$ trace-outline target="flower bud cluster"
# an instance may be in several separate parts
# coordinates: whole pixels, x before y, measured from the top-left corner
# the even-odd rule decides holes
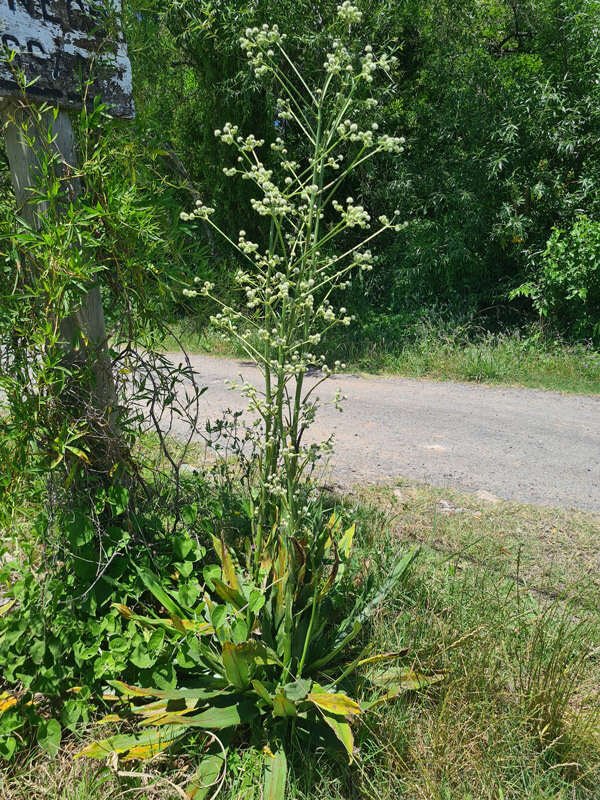
[[[362,13],[354,3],[350,2],[350,0],[346,0],[341,4],[337,6],[337,15],[344,23],[351,24],[361,23],[362,17]]]
[[[337,200],[332,200],[332,206],[341,216],[344,225],[350,228],[359,227],[362,229],[366,229],[370,227],[369,225],[371,218],[362,205],[354,205],[354,201],[352,197],[346,198],[346,208]]]

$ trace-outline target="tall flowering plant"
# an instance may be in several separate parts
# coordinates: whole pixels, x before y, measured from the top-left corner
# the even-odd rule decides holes
[[[240,43],[256,76],[278,87],[276,127],[281,134],[271,145],[276,166],[266,166],[263,155],[265,141],[241,134],[236,125],[228,123],[214,135],[234,150],[237,163],[224,169],[225,175],[253,182],[258,194],[251,202],[254,211],[264,219],[268,233],[264,249],[240,230],[235,242],[213,222],[214,209],[199,202],[193,211],[181,213],[184,220],[200,219],[209,223],[237,251],[242,266],[234,278],[245,294],[246,309],[234,308],[213,294],[214,285],[206,282],[201,288],[184,290],[189,298],[200,293],[212,298],[221,308],[212,320],[225,334],[236,339],[259,368],[265,381],[260,387],[245,383],[241,388],[261,424],[256,435],[259,492],[252,512],[255,573],[259,571],[265,543],[274,525],[286,540],[302,534],[310,500],[303,479],[321,456],[330,450],[330,441],[309,445],[304,434],[314,419],[317,406],[316,389],[321,381],[306,383],[307,372],[318,366],[323,381],[343,364],[329,364],[314,350],[334,326],[351,324],[353,319],[344,306],[335,306],[332,298],[347,287],[354,272],[372,270],[373,257],[368,245],[385,231],[402,227],[397,214],[373,221],[365,208],[351,197],[339,200],[339,191],[350,174],[366,161],[381,152],[402,153],[405,139],[380,133],[376,122],[365,128],[358,121],[379,102],[366,94],[377,70],[389,71],[396,59],[385,54],[376,56],[369,45],[356,57],[349,46],[352,26],[361,22],[362,12],[348,1],[336,9],[344,36],[333,38],[325,60],[322,86],[312,90],[286,50],[286,38],[277,27],[248,28]],[[292,136],[304,139],[311,154],[303,164],[291,157],[286,140]],[[357,229],[364,233],[359,242],[335,249],[348,229]],[[343,398],[337,393],[336,404]]]
[[[323,86],[312,91],[285,50],[285,37],[275,28],[248,29],[241,43],[257,76],[273,79],[279,87],[278,120],[281,132],[293,124],[308,141],[312,154],[304,165],[290,157],[283,133],[272,143],[278,166],[266,166],[259,155],[265,143],[227,123],[216,135],[237,153],[237,162],[225,172],[254,182],[258,191],[252,204],[267,226],[266,248],[250,240],[243,231],[231,242],[244,265],[235,278],[245,292],[247,309],[240,310],[222,302],[213,322],[239,341],[265,377],[262,387],[245,384],[243,390],[257,416],[258,480],[251,507],[252,545],[244,554],[222,536],[211,537],[216,563],[204,565],[194,599],[147,571],[139,572],[155,602],[146,612],[118,605],[119,611],[136,626],[161,630],[178,663],[178,688],[144,688],[113,681],[131,717],[146,730],[134,736],[117,736],[87,745],[81,755],[98,758],[115,751],[127,758],[150,757],[190,734],[205,744],[197,775],[185,789],[189,798],[205,798],[224,777],[228,750],[235,745],[239,727],[264,754],[264,797],[284,799],[289,748],[325,743],[342,747],[351,763],[355,757],[353,725],[366,710],[432,680],[398,664],[378,671],[379,665],[402,658],[406,651],[373,655],[370,645],[355,646],[360,630],[405,573],[416,553],[402,554],[377,592],[364,591],[349,611],[347,575],[353,552],[354,524],[346,529],[336,512],[328,520],[310,519],[304,476],[325,448],[305,443],[304,434],[316,415],[315,384],[305,380],[310,367],[319,367],[325,380],[340,364],[329,365],[314,353],[317,345],[332,327],[353,322],[345,308],[333,306],[334,291],[345,289],[353,271],[371,269],[373,260],[368,244],[383,231],[400,227],[396,215],[373,222],[365,208],[350,197],[341,202],[336,195],[347,175],[378,152],[401,153],[403,140],[379,133],[375,123],[365,130],[355,121],[364,108],[376,106],[376,99],[359,99],[363,86],[368,88],[377,69],[389,69],[393,59],[375,56],[369,47],[355,60],[342,38],[333,38],[324,66]],[[347,679],[357,670],[365,670],[372,697],[359,702],[344,692]],[[346,32],[362,18],[359,9],[346,1],[336,11]],[[363,232],[361,243],[335,250],[336,239],[355,227]],[[183,219],[202,219],[213,225],[213,209],[200,204]],[[189,297],[201,293],[220,303],[209,283],[186,292]],[[168,618],[157,616],[161,608],[168,611]]]

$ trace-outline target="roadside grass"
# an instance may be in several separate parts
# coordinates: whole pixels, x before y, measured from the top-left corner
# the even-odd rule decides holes
[[[572,344],[544,335],[536,328],[497,333],[486,332],[465,324],[420,323],[405,330],[400,323],[387,323],[383,320],[335,333],[329,346],[328,355],[345,363],[347,371],[420,377],[431,379],[510,385],[583,394],[600,394],[600,352],[589,344]],[[172,325],[175,336],[164,339],[163,348],[167,351],[179,350],[182,345],[188,352],[225,357],[244,358],[243,351],[208,327],[198,329],[193,320],[181,320]]]
[[[524,589],[552,599],[568,592],[570,587],[577,587],[578,604],[593,611],[598,609],[600,594],[600,515],[572,510],[546,508],[512,502],[483,500],[478,496],[453,489],[431,487],[400,480],[394,483],[357,489],[355,495],[360,508],[378,509],[399,546],[416,542],[425,546],[428,550],[442,554],[459,554],[462,565],[482,568],[515,581]]]
[[[356,587],[367,574],[376,585],[383,582],[398,554],[417,541],[423,548],[407,579],[376,616],[368,635],[375,652],[407,651],[399,662],[419,672],[443,676],[438,684],[379,707],[356,729],[356,764],[297,751],[290,765],[289,800],[354,800],[360,798],[423,800],[584,800],[596,798],[600,769],[600,617],[598,613],[600,542],[600,519],[593,515],[505,503],[487,503],[473,495],[403,483],[358,490],[338,500],[357,522]],[[50,800],[116,800],[121,797],[168,800],[182,797],[173,785],[191,765],[185,753],[154,763],[124,762],[118,770],[147,772],[147,778],[119,775],[105,765],[72,758],[83,742],[97,736],[97,728],[90,726],[80,732],[81,741],[69,740],[54,760],[34,750],[0,780],[2,800],[28,800],[35,795]],[[229,776],[220,796],[225,800],[262,800],[260,775],[265,755],[243,748],[231,754]],[[201,451],[185,457],[187,462],[201,464]],[[150,440],[144,446],[154,453],[155,446]]]

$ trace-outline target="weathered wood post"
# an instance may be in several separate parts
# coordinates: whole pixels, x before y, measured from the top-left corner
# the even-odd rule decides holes
[[[39,166],[49,145],[58,155],[57,169],[69,182],[68,190],[73,198],[79,193],[80,187],[76,174],[77,160],[74,135],[67,109],[82,108],[82,82],[88,81],[93,65],[95,78],[86,91],[89,98],[100,93],[113,115],[128,118],[134,115],[131,86],[131,72],[125,45],[118,23],[120,0],[105,0],[104,4],[82,0],[0,0],[0,34],[6,57],[0,65],[0,85],[1,109],[6,131],[6,147],[17,204],[21,214],[32,227],[39,227],[41,214],[45,212],[43,205],[28,203],[31,188],[36,185]],[[94,374],[92,401],[97,411],[112,427],[116,399],[99,285],[90,287],[79,308],[61,323],[61,333],[69,359],[89,358]],[[36,120],[26,104],[41,102],[56,104],[61,109],[56,117],[50,110]],[[76,338],[86,342],[85,348],[68,352]],[[50,146],[47,137],[49,129],[54,137]]]

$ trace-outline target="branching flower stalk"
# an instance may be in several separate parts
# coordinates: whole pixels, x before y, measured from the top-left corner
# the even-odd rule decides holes
[[[342,202],[336,197],[345,179],[360,165],[380,152],[402,153],[404,139],[379,133],[376,122],[364,129],[355,121],[377,105],[375,98],[364,97],[377,70],[389,71],[396,59],[385,54],[376,57],[369,46],[356,58],[348,45],[352,27],[361,21],[361,11],[348,1],[338,6],[338,15],[345,37],[333,38],[325,60],[322,86],[312,91],[286,51],[285,37],[276,26],[247,29],[240,43],[256,75],[277,84],[278,136],[271,146],[278,166],[267,167],[259,154],[265,141],[240,134],[237,125],[228,123],[214,135],[237,152],[237,165],[223,169],[226,175],[254,182],[259,195],[250,201],[253,208],[269,225],[268,244],[263,250],[241,230],[235,242],[213,222],[214,209],[199,202],[191,213],[181,213],[184,220],[202,219],[220,233],[238,253],[243,265],[234,278],[245,294],[247,308],[241,311],[215,297],[213,284],[183,291],[187,298],[202,294],[217,302],[221,310],[211,320],[227,336],[235,338],[264,375],[264,388],[245,383],[240,387],[257,419],[254,427],[258,448],[259,493],[253,513],[253,569],[257,578],[268,546],[280,537],[288,553],[293,553],[292,541],[301,539],[310,500],[305,480],[317,461],[331,450],[331,441],[307,445],[304,434],[314,419],[318,401],[315,391],[322,381],[345,365],[328,363],[314,352],[324,336],[337,325],[351,325],[353,318],[344,307],[333,307],[332,294],[348,287],[353,272],[372,270],[373,257],[368,244],[385,231],[403,228],[396,211],[391,219],[381,215],[375,225],[365,208],[349,196]],[[295,126],[308,143],[312,154],[304,166],[290,157],[284,136]],[[352,228],[365,232],[361,241],[336,254],[335,241]],[[319,367],[321,379],[307,387],[307,370]],[[338,392],[334,401],[337,407],[343,398]]]

